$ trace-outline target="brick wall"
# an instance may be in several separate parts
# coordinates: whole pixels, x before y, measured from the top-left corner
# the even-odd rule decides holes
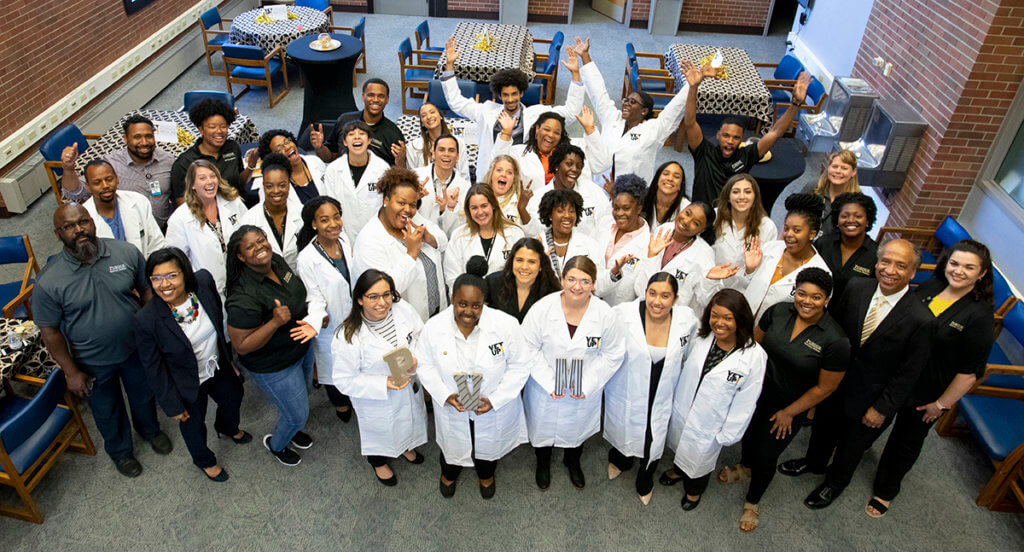
[[[1024,8],[1019,0],[951,0],[939,3],[928,0],[875,0],[852,73],[866,79],[884,97],[902,97],[921,113],[930,126],[925,135],[903,188],[888,199],[891,225],[934,226],[948,215],[958,215],[978,175],[985,157],[1024,76]],[[877,55],[895,65],[888,79],[871,62]]]
[[[452,12],[469,12],[495,14],[496,16],[499,12],[500,5],[500,0],[448,0],[447,7],[450,16]]]
[[[367,12],[367,0],[331,0],[332,6],[335,6],[336,11],[361,12]]]
[[[528,0],[528,20],[542,22],[565,22],[568,20],[569,0]]]
[[[768,17],[771,0],[686,0],[683,4],[681,12],[680,28],[690,28],[708,26],[746,27],[762,30]]]
[[[646,28],[650,14],[651,0],[634,0],[630,16],[630,26]]]
[[[4,84],[0,89],[0,136],[6,136],[23,126],[70,92],[192,6],[196,4],[196,0],[160,0],[130,16],[126,15],[121,2],[109,0],[65,0],[56,6],[50,2],[17,2],[4,8],[3,39],[6,45],[18,45],[0,49],[0,80]]]

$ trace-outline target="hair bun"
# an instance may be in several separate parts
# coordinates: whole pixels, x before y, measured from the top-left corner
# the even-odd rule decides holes
[[[796,211],[800,211],[810,213],[820,219],[823,214],[824,208],[822,200],[817,196],[813,194],[803,193],[798,193],[789,195],[785,200],[784,206],[787,212]]]
[[[489,268],[487,260],[482,256],[478,255],[474,255],[466,262],[466,273],[483,278],[487,275]]]

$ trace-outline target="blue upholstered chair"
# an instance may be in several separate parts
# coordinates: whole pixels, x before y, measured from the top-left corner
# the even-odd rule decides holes
[[[243,94],[252,86],[267,87],[269,107],[273,108],[288,91],[288,80],[284,49],[279,45],[266,55],[260,47],[251,45],[225,44],[222,47],[226,72],[225,77],[229,94],[233,95],[232,84],[235,83],[247,85]],[[284,90],[275,97],[273,91],[273,80],[274,76],[280,76]]]
[[[784,56],[778,63],[754,63],[754,66],[760,68],[775,68],[771,79],[764,79],[765,86],[793,87],[800,72],[805,70],[804,64],[793,54],[789,53]],[[788,102],[790,97],[783,88],[775,89],[769,88],[773,103],[784,102]]]
[[[184,95],[183,111],[189,111],[197,104],[206,99],[216,100],[226,104],[231,108],[235,110],[235,99],[233,95],[227,92],[221,91],[197,90],[199,91],[187,91]]]
[[[66,391],[65,377],[61,370],[53,370],[46,380],[16,375],[16,380],[42,387],[30,398],[15,395],[8,382],[6,395],[0,401],[0,483],[14,488],[23,506],[0,505],[0,514],[41,524],[45,517],[30,494],[65,451],[94,455],[96,451],[75,403]]]
[[[408,89],[410,98],[424,98],[430,83],[434,76],[435,64],[420,64],[414,63],[413,56],[429,52],[412,48],[410,39],[406,38],[401,41],[398,51],[398,56],[400,61],[402,106],[403,113],[410,114],[415,114],[417,110],[407,107],[407,97],[406,92]]]
[[[649,74],[641,72],[638,62],[633,62],[630,73],[631,91],[643,91],[650,95],[654,103],[654,114],[658,116],[676,94],[668,91],[674,90],[675,83],[675,79],[666,72],[662,75],[656,74]],[[662,90],[655,90],[652,86],[646,83],[661,83]]]
[[[83,153],[89,148],[88,140],[97,140],[103,135],[82,133],[80,129],[74,124],[69,123],[53,132],[42,141],[39,147],[40,153],[44,159],[44,166],[58,204],[65,202],[59,180],[63,172],[61,157],[64,148],[72,146],[76,143],[79,154]]]
[[[430,34],[428,20],[423,20],[415,29],[416,48],[428,52],[418,56],[418,63],[437,63],[444,51],[444,46],[431,46],[430,41]]]
[[[3,317],[27,319],[33,318],[29,301],[34,285],[34,276],[38,276],[39,268],[32,249],[28,235],[0,237],[0,265],[15,264],[24,264],[25,268],[22,278],[11,282],[0,284],[0,302],[3,306]]]
[[[632,80],[630,76],[632,66],[636,63],[638,73],[642,75],[666,76],[668,73],[665,67],[665,62],[664,55],[656,53],[640,52],[636,51],[635,46],[630,41],[626,45],[627,61],[624,71],[622,98],[626,98],[632,91]],[[656,59],[660,65],[656,68],[651,68],[640,65],[641,59]],[[671,90],[666,90],[666,92],[671,92]]]
[[[824,106],[827,95],[824,86],[816,77],[812,76],[806,92],[804,103],[798,108],[811,114],[818,114]],[[781,92],[785,93],[784,101],[776,102],[774,106],[774,112],[773,121],[778,119],[781,114],[790,107],[793,87],[792,85],[766,85],[770,92]],[[790,123],[790,128],[785,131],[784,135],[794,135],[799,119],[799,115]],[[760,134],[762,124],[759,120],[757,130]]]
[[[436,78],[430,81],[425,101],[434,105],[445,119],[457,119],[462,117],[453,111],[447,101],[443,91],[442,82]],[[474,98],[476,91],[476,82],[460,79],[455,80],[463,96],[470,98]]]
[[[329,25],[333,25],[333,8],[331,5],[329,0],[295,0],[295,6],[300,7],[305,7],[323,11],[328,17],[328,21]]]
[[[215,52],[220,51],[222,46],[228,42],[230,31],[223,28],[226,22],[230,27],[231,19],[222,19],[217,8],[214,7],[201,14],[198,22],[204,43],[205,55],[208,65],[209,74],[213,76],[222,76],[225,74],[224,70],[219,71],[215,71],[212,64],[212,56]]]
[[[557,87],[557,78],[559,67],[560,52],[564,43],[564,36],[563,32],[559,31],[555,33],[552,39],[544,39],[534,38],[533,43],[548,44],[547,52],[535,52],[534,67],[534,71],[539,75],[543,74],[552,77],[547,81],[555,83],[555,87]],[[542,90],[546,96],[548,93],[548,89],[547,82],[543,82]],[[550,100],[544,102],[549,104],[553,102],[554,94],[554,89],[552,88],[550,94]]]

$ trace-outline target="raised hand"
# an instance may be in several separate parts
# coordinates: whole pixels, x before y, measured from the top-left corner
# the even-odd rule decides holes
[[[410,220],[407,227],[402,230],[404,240],[406,244],[408,254],[414,258],[418,258],[424,236],[425,228],[422,226],[418,226]]]
[[[585,41],[578,36],[576,36],[574,42],[573,46],[576,53],[581,56],[589,53],[590,41],[589,36]]]
[[[566,55],[567,59],[561,62],[572,74],[578,73],[580,67],[578,55],[571,45],[566,45]]]
[[[435,195],[435,201],[438,207],[439,213],[443,214],[447,209],[447,200],[444,193],[440,193],[442,194]]]
[[[672,240],[672,228],[662,227],[657,232],[651,233],[648,250],[648,257],[651,258],[655,257],[663,251],[669,244]]]
[[[445,62],[447,71],[454,71],[454,63],[459,56],[460,50],[456,49],[456,44],[455,37],[451,36],[446,43],[445,52]]]
[[[749,245],[744,252],[744,258],[746,273],[749,274],[753,273],[760,265],[763,259],[763,253],[761,247],[761,242],[760,237],[755,235],[751,240]]]
[[[793,104],[802,104],[806,98],[807,89],[811,81],[811,76],[809,72],[805,71],[801,71],[794,86],[792,94]]]
[[[421,199],[427,197],[430,193],[427,186],[429,182],[430,178],[429,176],[424,178],[424,180],[420,183],[419,190],[419,196]]]
[[[731,277],[737,273],[740,267],[736,266],[732,266],[729,262],[712,267],[709,271],[706,276],[707,279],[712,280],[723,280]]]
[[[296,327],[290,331],[290,336],[293,340],[301,343],[305,343],[316,337],[318,333],[317,329],[304,320],[298,320],[296,323]]]
[[[396,165],[405,167],[406,155],[406,147],[405,142],[401,140],[391,146],[391,153],[395,159]]]
[[[616,278],[620,276],[622,267],[628,262],[635,258],[635,256],[631,254],[626,254],[616,260],[610,272]]]
[[[534,194],[531,188],[534,180],[530,180],[519,195],[517,202],[517,210],[521,213],[526,211],[528,205]]]
[[[448,188],[446,192],[446,205],[448,210],[454,211],[458,205],[458,201],[460,193],[460,187],[457,186],[453,188]]]
[[[595,119],[593,111],[588,106],[582,106],[580,114],[575,116],[576,120],[580,123],[587,135],[589,135],[593,133],[595,129]]]
[[[503,109],[497,116],[497,120],[502,128],[501,137],[508,137],[510,142],[516,123],[516,118],[511,115]]]
[[[251,170],[255,168],[256,165],[259,161],[259,155],[258,148],[252,148],[245,154],[244,168]]]
[[[614,199],[614,181],[606,174],[602,174],[603,183],[602,187],[606,193],[610,198]]]
[[[311,146],[314,150],[318,149],[323,146],[324,142],[324,136],[322,126],[320,123],[316,128],[310,123],[310,131],[309,138]]]
[[[74,171],[79,154],[78,150],[77,141],[70,146],[66,147],[62,150],[61,159],[62,167],[66,170]]]
[[[278,326],[282,326],[290,321],[292,317],[289,307],[281,304],[279,300],[274,299],[275,307],[273,310],[273,316],[272,321],[276,323]]]

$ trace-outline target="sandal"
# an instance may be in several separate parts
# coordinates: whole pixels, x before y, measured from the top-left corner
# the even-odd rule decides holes
[[[750,478],[750,469],[740,464],[736,464],[735,466],[726,466],[721,469],[718,475],[719,482],[723,484],[728,484],[745,480]]]
[[[743,512],[739,521],[740,525],[740,530],[745,533],[751,533],[758,527],[759,521],[759,505],[751,504],[747,502],[743,507]],[[745,523],[749,524],[749,529],[744,529],[743,524]]]
[[[883,517],[887,512],[890,506],[883,504],[879,498],[874,497],[866,504],[865,510],[866,514],[873,518],[877,519]],[[868,510],[869,508],[873,508],[877,513],[877,515]]]

